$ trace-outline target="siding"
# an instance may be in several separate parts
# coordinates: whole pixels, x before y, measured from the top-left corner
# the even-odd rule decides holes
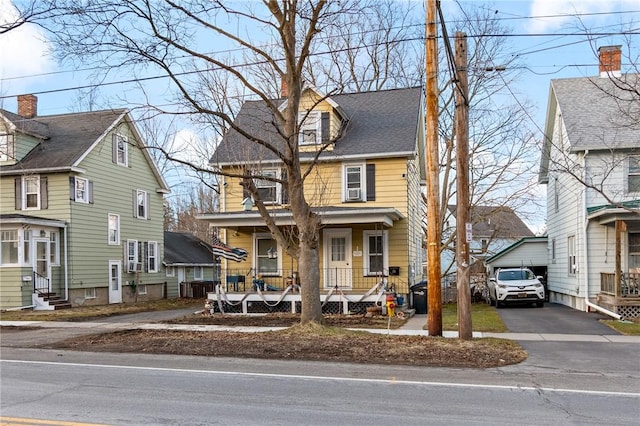
[[[70,263],[69,288],[104,287],[108,286],[108,260],[122,260],[123,269],[122,284],[124,288],[136,275],[126,273],[126,263],[124,257],[125,244],[129,238],[144,242],[155,240],[158,244],[157,262],[159,266],[163,258],[163,219],[162,194],[157,192],[160,186],[140,149],[136,145],[131,129],[123,124],[117,129],[120,133],[128,136],[130,144],[128,150],[128,168],[112,163],[112,137],[110,133],[79,165],[88,172],[78,177],[86,178],[93,182],[94,204],[70,202],[72,219],[69,228],[69,257]],[[145,190],[149,195],[149,220],[133,218],[133,193],[135,189]],[[120,245],[108,245],[108,213],[120,214]],[[152,284],[166,281],[160,265],[157,273],[140,273],[140,284]],[[64,185],[66,197],[69,201],[69,182],[67,176]]]
[[[32,304],[33,285],[31,281],[27,282],[22,282],[22,275],[32,276],[32,267],[15,267],[9,268],[5,267],[0,270],[0,307],[5,308],[27,306]]]

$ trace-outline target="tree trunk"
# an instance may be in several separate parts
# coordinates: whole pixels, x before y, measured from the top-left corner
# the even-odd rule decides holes
[[[322,309],[320,301],[320,285],[319,262],[319,254],[317,244],[315,248],[310,246],[310,244],[301,238],[299,250],[299,269],[301,288],[301,301],[302,305],[301,318],[301,323],[315,322],[318,323],[323,323]],[[314,240],[317,240],[318,233],[317,231]]]

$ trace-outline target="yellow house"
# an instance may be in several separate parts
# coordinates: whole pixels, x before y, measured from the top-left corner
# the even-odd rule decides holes
[[[326,96],[313,88],[305,88],[300,102],[298,143],[302,168],[309,171],[304,186],[306,199],[321,219],[319,254],[322,292],[337,291],[341,294],[355,296],[383,287],[400,295],[406,295],[411,285],[422,279],[422,223],[425,213],[420,191],[425,179],[425,150],[422,87]],[[227,176],[240,175],[244,169],[259,170],[260,174],[286,181],[281,162],[275,154],[251,141],[233,129],[224,137],[211,160],[211,164],[225,174],[220,183],[220,211],[205,213],[198,217],[219,229],[221,238],[228,246],[245,249],[248,254],[243,261],[222,260],[222,288],[228,292],[250,292],[263,283],[262,290],[282,290],[297,279],[297,263],[276,242],[238,178]],[[238,127],[284,148],[284,142],[275,129],[273,114],[264,101],[251,101],[244,104],[235,121]],[[254,182],[274,221],[283,231],[295,234],[296,228],[288,207],[288,198],[280,183],[260,178]],[[273,101],[282,109],[285,100]]]

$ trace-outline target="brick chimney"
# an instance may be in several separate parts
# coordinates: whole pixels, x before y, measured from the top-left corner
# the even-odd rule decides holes
[[[281,81],[281,98],[287,98],[288,96],[288,87],[287,83],[284,78]]]
[[[599,58],[599,72],[601,77],[621,77],[621,45],[617,45],[615,46],[602,46],[598,48]]]
[[[18,115],[27,118],[32,118],[37,116],[37,96],[30,94],[23,95],[17,95],[18,111]]]

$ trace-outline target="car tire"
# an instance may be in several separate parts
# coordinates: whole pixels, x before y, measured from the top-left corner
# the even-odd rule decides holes
[[[503,303],[501,303],[496,297],[495,303],[495,307],[497,308],[501,308],[503,307]]]

